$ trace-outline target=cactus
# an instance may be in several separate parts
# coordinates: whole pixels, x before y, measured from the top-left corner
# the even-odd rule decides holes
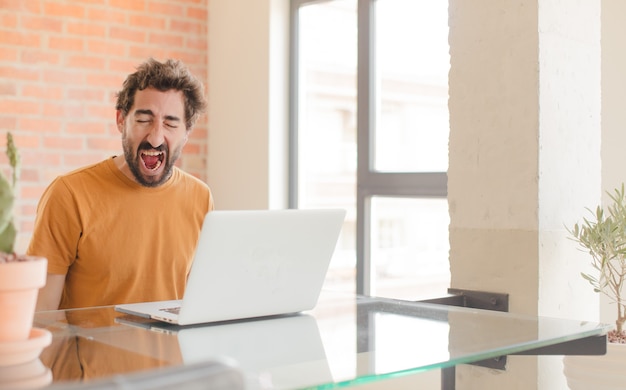
[[[15,240],[17,232],[14,222],[13,210],[15,199],[16,186],[19,178],[20,166],[20,160],[18,152],[13,140],[12,134],[8,131],[7,136],[7,149],[6,151],[12,171],[11,181],[3,172],[0,171],[0,252],[8,254],[12,254],[14,251]]]

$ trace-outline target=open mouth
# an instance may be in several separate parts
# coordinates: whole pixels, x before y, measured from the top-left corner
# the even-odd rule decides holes
[[[154,171],[158,169],[162,165],[164,158],[164,152],[159,151],[150,150],[152,151],[142,151],[140,155],[143,162],[145,166],[148,170]]]

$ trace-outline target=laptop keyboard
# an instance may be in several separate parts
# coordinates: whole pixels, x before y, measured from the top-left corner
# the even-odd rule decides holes
[[[179,314],[180,308],[181,307],[174,307],[170,308],[163,308],[158,310],[163,311],[174,314]]]

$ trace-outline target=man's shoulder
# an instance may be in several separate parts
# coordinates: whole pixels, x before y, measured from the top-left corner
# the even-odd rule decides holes
[[[82,183],[90,181],[90,179],[99,179],[108,171],[110,171],[109,164],[110,166],[110,159],[109,159],[83,166],[67,172],[58,176],[52,183],[64,183],[67,185],[71,183]]]
[[[80,167],[70,171],[60,176],[61,177],[70,177],[87,173],[89,173],[100,170],[105,169],[109,162],[109,158],[101,161]]]
[[[174,167],[174,171],[177,179],[190,185],[197,186],[204,188],[208,190],[208,184],[197,177],[177,167]]]

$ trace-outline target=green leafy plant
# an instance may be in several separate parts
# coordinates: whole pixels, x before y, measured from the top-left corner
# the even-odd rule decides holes
[[[10,179],[0,170],[0,253],[13,254],[17,230],[15,226],[13,211],[15,199],[16,186],[19,178],[20,168],[20,158],[11,133],[7,132],[7,148],[6,153],[8,157],[9,163],[12,169],[12,174]]]
[[[617,307],[616,329],[609,333],[609,341],[626,343],[626,335],[623,329],[626,318],[626,302],[622,292],[626,278],[626,200],[624,185],[608,193],[612,202],[604,209],[598,205],[595,211],[588,209],[593,216],[590,220],[584,217],[582,223],[576,223],[573,228],[568,230],[574,240],[591,255],[591,265],[597,272],[593,274],[581,273],[582,277],[592,285],[595,291],[608,297]]]

